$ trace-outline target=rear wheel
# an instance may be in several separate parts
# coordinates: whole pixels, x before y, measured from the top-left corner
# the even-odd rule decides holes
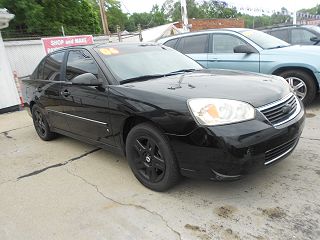
[[[164,191],[175,185],[180,178],[180,175],[175,157],[168,141],[159,129],[148,123],[142,123],[132,128],[127,137],[126,144],[126,153],[129,164],[136,178],[145,186],[155,191]]]
[[[316,95],[317,89],[315,82],[312,76],[306,72],[301,70],[290,70],[283,72],[279,75],[281,76],[286,79],[286,80],[294,90],[296,94],[300,99],[306,105],[310,104],[314,99]]]
[[[55,133],[50,131],[50,129],[48,123],[44,114],[42,110],[38,105],[34,105],[32,108],[32,115],[34,126],[39,137],[43,140],[48,141],[53,139],[58,135]]]

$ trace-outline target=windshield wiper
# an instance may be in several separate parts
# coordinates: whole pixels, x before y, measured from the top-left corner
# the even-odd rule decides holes
[[[280,45],[278,46],[273,47],[269,48],[266,49],[273,49],[282,48],[290,46],[291,45]]]
[[[136,77],[123,80],[119,83],[123,84],[133,82],[142,81],[146,81],[151,79],[163,77],[179,74],[183,73],[192,72],[196,71],[198,69],[182,69],[180,70],[179,70],[171,72],[164,74],[163,74],[145,75]]]
[[[165,76],[168,76],[178,74],[190,72],[193,72],[197,70],[198,69],[182,69],[175,71],[165,74]]]
[[[153,75],[145,75],[132,78],[126,79],[121,81],[120,84],[130,83],[131,82],[146,81],[151,79],[158,78],[165,76],[164,74],[155,74]]]

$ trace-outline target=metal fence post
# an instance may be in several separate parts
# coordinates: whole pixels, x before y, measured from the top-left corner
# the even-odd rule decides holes
[[[120,27],[118,24],[116,28],[117,29],[117,33],[119,42],[122,42],[121,34]]]
[[[139,39],[141,43],[143,41],[142,32],[141,26],[139,23],[138,25]]]

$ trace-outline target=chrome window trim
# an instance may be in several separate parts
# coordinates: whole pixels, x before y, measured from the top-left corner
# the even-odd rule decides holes
[[[107,125],[109,124],[107,123],[98,121],[82,117],[70,114],[57,111],[49,109],[46,110],[48,111],[64,115],[71,117],[77,118],[83,120],[93,122],[98,124]]]
[[[275,127],[276,127],[285,123],[291,120],[297,116],[300,112],[301,110],[301,106],[299,100],[298,100],[296,95],[292,93],[290,93],[285,97],[281,99],[263,106],[257,108],[257,109],[268,121],[271,124]],[[294,113],[292,114],[286,119],[285,120],[275,124],[272,124],[266,117],[262,112],[264,110],[273,107],[282,103],[286,101],[290,98],[292,98],[290,97],[294,96],[297,106],[297,107]]]

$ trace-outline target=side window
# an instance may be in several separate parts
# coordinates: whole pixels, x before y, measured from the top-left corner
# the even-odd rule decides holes
[[[200,34],[202,35],[197,35],[186,37],[181,38],[181,39],[178,45],[177,50],[181,52],[182,53],[186,54],[203,53],[207,53],[208,51],[208,34]]]
[[[66,77],[68,81],[72,80],[75,77],[82,74],[87,73],[91,73],[97,77],[98,78],[99,69],[96,63],[89,52],[85,50],[73,50],[69,52],[67,63],[66,76]]]
[[[65,52],[63,51],[61,52],[59,52],[51,54],[43,61],[44,65],[43,64],[42,78],[40,79],[46,80],[59,81],[60,79],[60,74],[61,66],[63,61],[64,55]],[[41,69],[40,67],[38,73],[40,78],[41,74],[40,71]]]
[[[43,70],[45,59],[41,61],[34,73],[34,78],[37,79],[43,79]]]
[[[234,53],[234,47],[241,45],[247,45],[247,43],[240,39],[240,38],[226,34],[214,34],[213,37],[213,52],[216,53]]]
[[[275,30],[270,32],[271,35],[284,41],[289,42],[289,31],[286,29],[282,29],[284,30]]]
[[[170,40],[163,44],[168,47],[174,48],[178,40],[178,38]]]
[[[292,44],[312,44],[314,43],[310,41],[311,36],[312,37],[316,37],[316,35],[311,32],[308,31],[304,29],[292,29]]]

